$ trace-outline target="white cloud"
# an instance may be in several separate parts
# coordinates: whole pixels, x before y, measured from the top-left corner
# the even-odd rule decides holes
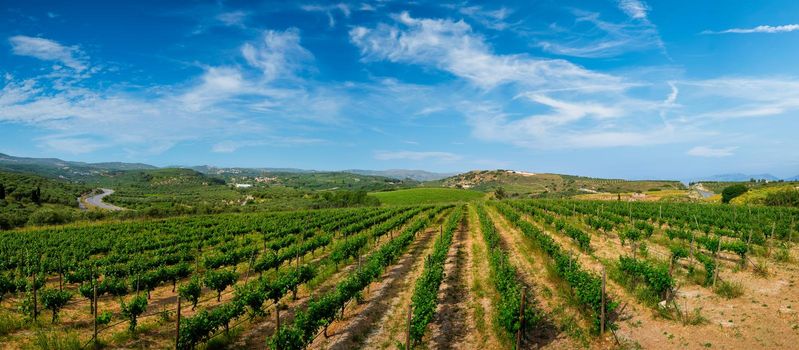
[[[278,31],[268,30],[264,32],[260,42],[254,44],[248,43],[242,46],[241,51],[243,56],[248,63],[254,67],[261,69],[264,75],[268,80],[272,80],[280,78],[293,78],[297,72],[303,69],[304,65],[309,61],[313,59],[313,56],[308,50],[301,46],[299,30],[295,28],[291,28],[285,31]]]
[[[734,151],[738,148],[736,147],[725,147],[717,148],[705,146],[696,146],[687,151],[688,155],[699,157],[712,157],[710,158],[726,157],[734,155]]]
[[[249,15],[249,13],[242,11],[234,11],[230,12],[221,13],[215,18],[227,26],[236,26],[242,28],[244,27],[244,23]]]
[[[463,157],[452,153],[435,151],[420,152],[414,151],[377,151],[374,155],[375,159],[380,160],[409,160],[413,161],[434,160],[449,162],[459,160]]]
[[[82,72],[88,68],[83,53],[75,46],[65,46],[55,41],[43,38],[25,36],[21,35],[9,37],[9,41],[12,47],[12,52],[17,55],[33,57],[42,60],[59,62],[66,66],[71,68],[78,72]]]
[[[621,10],[630,17],[634,19],[644,20],[647,19],[647,12],[649,9],[647,5],[643,1],[637,0],[619,0],[618,5]]]
[[[469,25],[462,21],[456,22],[444,19],[414,19],[406,11],[394,17],[404,28],[382,24],[375,28],[356,27],[350,31],[351,40],[361,51],[364,60],[388,60],[393,62],[419,64],[433,66],[465,79],[485,89],[490,89],[502,84],[513,83],[544,89],[573,90],[606,90],[623,89],[625,85],[622,79],[612,76],[588,70],[564,60],[534,58],[523,55],[495,55],[482,37],[474,33]]]
[[[702,32],[702,34],[726,34],[730,33],[737,34],[762,33],[780,33],[791,32],[799,30],[799,24],[791,24],[787,25],[774,26],[766,25],[761,25],[756,27],[750,28],[734,28],[721,31],[713,31],[707,30]]]
[[[295,72],[306,69],[304,63],[310,53],[299,45],[299,33],[291,30],[283,32],[266,31],[261,42],[247,44],[250,55],[244,59],[253,66],[206,66],[200,76],[186,83],[153,87],[136,91],[116,88],[90,89],[73,84],[67,88],[56,88],[60,80],[52,74],[19,80],[7,73],[0,81],[0,122],[30,125],[45,132],[45,136],[36,140],[45,148],[74,153],[90,152],[105,148],[120,149],[132,154],[150,154],[164,152],[180,142],[191,141],[218,142],[216,150],[221,151],[232,148],[218,140],[268,140],[271,145],[300,144],[316,140],[312,135],[314,127],[341,123],[341,107],[349,99],[333,85],[324,85],[294,77]],[[300,129],[294,125],[302,125],[302,132],[311,136],[295,137],[284,136]]]
[[[295,137],[273,136],[268,136],[255,140],[227,140],[216,143],[212,145],[212,152],[219,153],[232,153],[242,148],[268,145],[275,146],[295,146],[316,144],[324,142],[324,139],[314,138]]]
[[[458,8],[459,13],[468,17],[488,28],[499,30],[503,30],[513,25],[505,20],[513,13],[513,10],[506,7],[501,7],[495,10],[487,10],[480,6],[468,6]]]
[[[344,17],[349,18],[351,14],[351,10],[348,4],[340,3],[337,4],[329,5],[303,5],[299,7],[304,11],[309,12],[318,12],[326,14],[328,18],[328,24],[330,28],[335,27],[336,21],[333,12],[340,12]],[[367,4],[365,4],[359,8],[363,11],[369,11],[374,9]]]
[[[544,50],[555,54],[575,57],[598,58],[617,56],[629,52],[659,49],[665,54],[666,50],[656,26],[646,19],[613,23],[600,19],[600,14],[575,10],[576,19],[572,27],[563,28],[557,31],[548,31],[550,39],[541,39],[536,45]]]
[[[687,80],[674,82],[686,91],[685,103],[695,104],[703,107],[695,110],[695,117],[703,120],[708,123],[716,123],[720,120],[726,120],[740,118],[752,118],[784,115],[789,112],[799,111],[799,79],[788,77],[756,78],[738,77],[724,78],[697,80]]]

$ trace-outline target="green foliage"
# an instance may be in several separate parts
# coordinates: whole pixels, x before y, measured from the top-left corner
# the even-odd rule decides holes
[[[97,320],[97,324],[100,325],[105,325],[109,324],[113,317],[113,313],[110,311],[103,311],[102,313],[98,313]]]
[[[714,290],[715,293],[727,299],[731,299],[736,298],[744,294],[744,289],[743,285],[739,282],[727,281],[720,281]]]
[[[84,216],[77,209],[77,198],[84,192],[89,190],[86,186],[58,180],[54,180],[35,175],[0,171],[0,185],[2,189],[0,199],[0,230],[30,225],[62,224],[73,221]]]
[[[703,264],[706,272],[705,279],[705,285],[711,285],[713,281],[714,275],[716,268],[716,264],[713,258],[707,255],[698,252],[694,254],[698,261]]]
[[[476,191],[448,188],[416,188],[412,189],[407,189],[392,191],[371,193],[370,195],[379,199],[381,204],[388,205],[411,205],[458,202],[464,202],[471,201],[482,198],[484,194]]]
[[[522,219],[519,213],[509,205],[502,202],[497,202],[495,207],[512,223],[521,230],[524,235],[528,237],[546,254],[552,259],[555,265],[555,270],[571,288],[576,299],[593,321],[594,329],[598,331],[600,324],[600,315],[602,306],[601,299],[601,281],[598,276],[584,270],[576,259],[564,251],[561,246],[548,235],[530,223]],[[606,314],[612,316],[619,304],[610,298],[606,298]],[[614,327],[611,323],[608,327]]]
[[[39,296],[43,307],[52,311],[52,323],[56,322],[58,313],[68,302],[71,298],[72,294],[66,291],[60,291],[57,289],[44,289],[39,292]]]
[[[318,200],[311,206],[314,208],[337,208],[357,206],[380,206],[380,201],[377,197],[369,196],[366,191],[353,191],[340,190],[336,191],[325,191],[318,195]]]
[[[516,267],[510,263],[506,252],[502,249],[500,236],[485,209],[482,205],[477,205],[477,212],[483,237],[488,247],[489,265],[491,272],[491,280],[499,295],[499,299],[495,315],[496,321],[506,332],[509,337],[516,333],[521,327],[518,317],[521,309],[521,301],[523,286],[518,277]],[[535,327],[543,315],[536,307],[533,299],[528,295],[524,313],[526,321],[525,326],[530,327]]]
[[[466,207],[461,206],[450,215],[443,229],[443,232],[434,244],[433,252],[425,259],[424,270],[417,280],[415,286],[412,297],[412,301],[413,313],[411,323],[411,337],[415,342],[419,342],[424,335],[426,326],[433,320],[437,303],[438,290],[444,277],[444,266],[449,248],[452,242],[454,232],[460,224],[463,218],[463,213]]]
[[[140,295],[142,294],[134,296],[127,304],[123,299],[121,302],[121,310],[122,316],[128,319],[129,323],[129,328],[128,328],[131,333],[135,332],[138,317],[146,311],[147,307],[147,299],[146,295]]]
[[[204,285],[209,288],[217,292],[217,301],[221,301],[221,293],[229,286],[233,285],[236,281],[238,279],[238,275],[234,271],[228,270],[210,270],[205,273],[203,281]]]
[[[627,280],[641,278],[652,291],[663,300],[674,287],[675,283],[668,270],[668,266],[661,264],[657,264],[647,261],[625,256],[619,256],[619,268]]]
[[[733,199],[747,192],[749,188],[743,184],[737,184],[725,188],[722,192],[722,203],[729,203]]]
[[[33,341],[33,348],[40,350],[81,350],[83,347],[83,342],[79,339],[78,335],[72,332],[59,332],[37,331],[37,332]]]
[[[191,302],[193,311],[195,309],[200,297],[202,288],[200,280],[197,276],[193,276],[188,283],[184,284],[179,287],[179,294],[181,298],[187,301]]]
[[[383,245],[370,255],[359,269],[354,270],[340,282],[335,289],[313,299],[309,302],[307,308],[296,313],[293,322],[285,326],[269,340],[269,348],[294,349],[302,349],[311,341],[319,329],[329,324],[335,317],[339,310],[343,308],[348,301],[353,300],[359,295],[361,290],[374,280],[381,277],[386,267],[395,262],[412,242],[416,234],[427,226],[431,218],[446,207],[438,207],[412,223],[401,233]]]
[[[0,337],[4,336],[11,333],[23,328],[24,324],[23,320],[14,315],[10,313],[0,313]]]
[[[767,194],[764,200],[764,204],[771,206],[784,206],[799,207],[799,190],[793,189],[794,190],[786,189],[773,192]]]

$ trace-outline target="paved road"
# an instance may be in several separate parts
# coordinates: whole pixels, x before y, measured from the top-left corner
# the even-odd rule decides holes
[[[702,185],[704,184],[699,183],[694,186],[694,189],[699,193],[702,198],[707,198],[712,197],[715,193],[707,189]]]
[[[125,209],[111,204],[106,203],[102,201],[103,198],[114,193],[115,190],[102,188],[103,193],[98,194],[90,197],[87,197],[86,200],[90,205],[104,209],[114,211],[118,211]]]

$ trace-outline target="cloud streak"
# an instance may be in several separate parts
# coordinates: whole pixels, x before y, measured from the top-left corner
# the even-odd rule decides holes
[[[699,157],[717,158],[724,157],[728,157],[734,155],[734,151],[738,148],[736,147],[725,147],[717,148],[705,146],[696,146],[687,151],[687,154],[692,156]]]
[[[374,155],[375,159],[384,161],[393,160],[408,160],[412,161],[435,160],[446,162],[456,161],[462,159],[462,157],[453,153],[436,151],[377,151]]]
[[[790,24],[786,25],[775,26],[765,25],[761,25],[756,27],[750,28],[735,28],[719,31],[715,31],[707,30],[702,32],[702,34],[740,34],[763,33],[773,34],[776,33],[784,33],[791,32],[799,30],[799,24]]]
[[[55,41],[49,39],[20,35],[9,37],[9,42],[15,55],[33,57],[41,60],[58,62],[78,72],[81,72],[87,69],[87,64],[83,54],[77,46],[65,46]]]

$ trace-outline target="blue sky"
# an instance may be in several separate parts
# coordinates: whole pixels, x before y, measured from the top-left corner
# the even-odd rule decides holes
[[[799,1],[656,1],[622,0],[592,1],[447,2],[361,1],[356,2],[154,1],[0,1],[0,152],[16,155],[90,161],[140,161],[162,166],[209,164],[221,166],[290,167],[334,170],[407,168],[446,171],[502,168],[603,177],[682,179],[729,172],[764,173],[785,177],[799,175],[799,64]]]

